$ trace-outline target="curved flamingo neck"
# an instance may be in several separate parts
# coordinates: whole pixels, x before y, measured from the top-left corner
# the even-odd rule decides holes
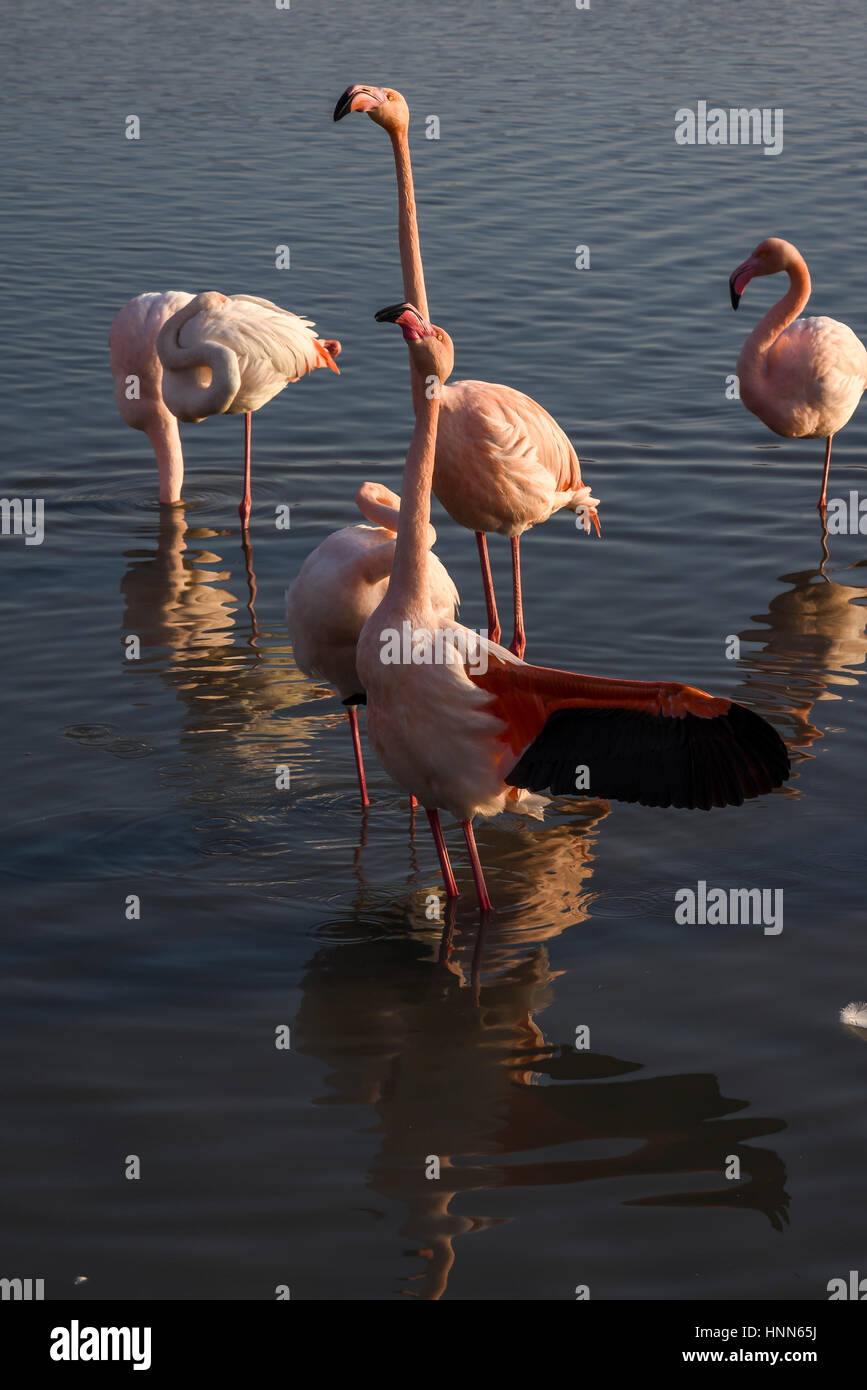
[[[177,419],[167,410],[161,409],[155,413],[146,430],[156,456],[159,474],[159,499],[162,504],[180,502],[184,475],[184,461]]]
[[[388,489],[381,485],[365,482],[358,489],[355,495],[356,505],[366,520],[395,534],[397,534],[400,503],[400,499]]]
[[[793,248],[794,253],[785,267],[790,282],[788,291],[763,317],[746,340],[742,355],[749,359],[759,359],[767,353],[781,334],[799,315],[809,300],[811,289],[811,281],[807,265],[800,253]]]
[[[397,539],[388,588],[388,597],[398,596],[402,605],[415,605],[426,608],[430,603],[427,575],[427,554],[429,546],[431,488],[433,477],[439,401],[438,393],[428,396],[421,383],[414,429],[403,472]],[[413,379],[417,374],[411,365]]]
[[[355,503],[367,521],[396,535],[399,529],[399,521],[401,504],[400,498],[382,485],[365,482],[356,490]],[[427,527],[427,547],[432,548],[436,541],[436,533],[432,525]]]
[[[170,409],[182,419],[195,420],[226,412],[240,389],[240,372],[236,354],[222,343],[203,339],[191,347],[180,345],[180,332],[184,325],[203,310],[202,296],[197,296],[163,324],[157,338],[157,349],[164,372],[163,395]],[[193,378],[179,375],[166,379],[166,373],[182,373],[193,367],[208,367],[211,371],[211,379],[207,386],[201,386]]]

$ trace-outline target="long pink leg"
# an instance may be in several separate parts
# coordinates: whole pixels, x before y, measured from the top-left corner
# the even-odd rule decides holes
[[[251,460],[252,412],[245,412],[245,443],[244,466],[244,490],[239,508],[239,513],[242,530],[247,531],[251,510]]]
[[[823,477],[821,494],[818,504],[818,509],[820,513],[824,515],[826,508],[826,498],[833,434],[826,439],[826,446]]]
[[[520,563],[520,536],[511,537],[514,617],[514,630],[513,637],[509,650],[519,658],[523,658],[526,642],[523,620]]]
[[[488,894],[481,865],[479,859],[471,819],[461,823],[471,863],[480,909],[484,912],[492,910],[492,904]]]
[[[456,883],[451,866],[441,827],[437,809],[427,809],[426,813],[429,821],[436,848],[447,897],[456,899],[459,895]]]
[[[348,707],[347,711],[350,724],[352,740],[362,807],[368,807],[370,803],[367,791],[359,733],[357,709],[354,705]]]
[[[499,642],[501,634],[501,629],[498,616],[485,532],[475,532],[482,574],[487,614],[488,638],[494,642]]]

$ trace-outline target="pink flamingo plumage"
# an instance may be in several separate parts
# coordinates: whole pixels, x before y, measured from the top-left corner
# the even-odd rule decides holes
[[[348,713],[362,805],[369,805],[358,727],[357,706],[367,700],[356,666],[356,647],[360,632],[385,595],[394,554],[401,498],[382,485],[364,482],[355,495],[356,505],[371,525],[356,524],[332,533],[307,557],[286,595],[286,618],[297,666],[309,677],[321,678],[336,689]],[[445,621],[453,621],[459,601],[458,591],[445,567],[431,549],[437,537],[433,526],[427,526],[427,551],[422,568],[431,607]]]
[[[334,359],[342,348],[337,340],[318,340],[312,323],[267,300],[245,295],[226,296],[215,291],[195,296],[182,292],[145,293],[129,301],[113,320],[109,340],[117,406],[127,424],[148,433],[158,461],[160,502],[171,504],[180,501],[185,467],[177,420],[198,421],[215,414],[229,413],[245,415],[244,489],[239,511],[243,530],[247,530],[251,505],[251,441],[252,413],[297,379],[320,366],[339,372]]]
[[[438,820],[442,808],[461,821],[482,911],[491,907],[474,839],[472,821],[476,814],[492,815],[508,809],[540,816],[544,802],[538,791],[702,809],[741,802],[781,784],[788,775],[788,756],[778,733],[756,713],[688,686],[591,677],[528,665],[507,650],[438,615],[430,602],[425,566],[440,400],[438,391],[419,389],[415,426],[404,470],[397,540],[385,597],[363,627],[356,651],[357,672],[367,695],[368,738],[390,776],[417,796],[431,820],[448,895],[457,892]],[[379,312],[377,319],[399,323],[408,346],[416,388],[449,378],[454,350],[446,331],[427,322],[414,306],[401,304]],[[429,633],[430,649],[450,650],[450,660],[395,664],[383,661],[384,635],[405,623]],[[576,794],[576,765],[589,767],[589,788]]]
[[[744,405],[778,435],[793,438],[826,438],[823,478],[818,510],[825,515],[832,437],[850,420],[867,386],[867,348],[847,325],[827,317],[798,317],[810,297],[811,281],[805,259],[793,244],[779,238],[768,238],[730,275],[731,304],[735,310],[750,279],[785,271],[791,281],[786,295],[768,311],[748,337],[737,361],[739,392]]]
[[[526,646],[521,589],[520,535],[564,507],[582,515],[584,530],[589,533],[591,520],[599,533],[598,502],[583,483],[578,456],[564,431],[548,413],[530,397],[508,386],[466,379],[443,387],[432,490],[451,517],[476,534],[485,595],[489,637],[498,642],[500,627],[485,533],[494,532],[510,537],[513,584],[514,630],[510,650],[522,657]],[[403,96],[393,89],[356,84],[345,91],[334,109],[335,122],[354,111],[366,112],[391,137],[398,187],[398,233],[405,299],[427,320],[428,312],[408,137],[409,109]],[[424,387],[413,379],[414,408]]]

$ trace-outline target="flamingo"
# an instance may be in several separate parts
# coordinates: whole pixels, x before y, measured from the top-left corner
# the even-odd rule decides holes
[[[578,455],[560,425],[534,399],[508,386],[464,379],[445,387],[441,396],[433,491],[453,520],[475,532],[487,610],[488,636],[497,643],[501,634],[486,537],[489,530],[509,537],[511,548],[514,624],[510,651],[522,658],[526,647],[520,569],[520,536],[564,507],[580,514],[587,534],[592,521],[599,535],[598,502],[583,483]],[[394,154],[398,189],[398,232],[405,301],[416,307],[425,322],[428,312],[408,137],[409,109],[404,97],[393,89],[355,84],[338,99],[333,116],[335,123],[354,110],[364,112],[390,136]],[[420,385],[411,373],[414,409],[418,411]]]
[[[251,413],[309,371],[326,366],[340,374],[334,359],[342,350],[339,341],[317,339],[311,321],[295,315],[268,300],[246,295],[227,296],[212,291],[195,297],[180,291],[141,294],[129,301],[114,319],[109,337],[117,407],[127,424],[148,434],[158,462],[160,503],[180,502],[185,468],[177,420],[198,421],[218,413],[245,414],[244,493],[238,510],[244,532],[248,527],[251,505]]]
[[[825,316],[798,318],[810,297],[811,281],[806,262],[795,246],[781,238],[765,239],[732,274],[729,281],[732,308],[736,310],[748,282],[754,278],[786,271],[790,283],[788,291],[763,317],[746,340],[738,358],[737,369],[740,396],[745,406],[779,436],[795,438],[822,438],[826,440],[823,477],[818,509],[824,517],[833,436],[849,422],[867,385],[867,348],[847,325]]]
[[[394,554],[401,498],[382,485],[364,482],[355,495],[356,505],[372,526],[352,525],[331,534],[307,557],[286,595],[286,617],[297,665],[307,676],[321,678],[336,689],[348,713],[362,806],[369,805],[358,727],[357,706],[367,701],[356,667],[355,654],[359,633],[384,596]],[[453,621],[459,600],[458,592],[444,565],[431,550],[437,538],[433,526],[427,526],[427,550],[421,564],[432,609],[445,622]]]
[[[752,710],[686,685],[600,678],[529,665],[503,647],[443,618],[431,605],[424,567],[441,395],[424,384],[448,379],[453,363],[453,345],[446,331],[424,320],[416,307],[403,303],[378,312],[377,320],[399,323],[408,346],[418,402],[414,431],[405,463],[396,547],[384,598],[361,630],[356,653],[356,669],[367,695],[368,737],[385,770],[426,807],[448,897],[458,894],[438,816],[443,808],[461,822],[482,912],[492,908],[473,835],[473,817],[511,810],[541,816],[545,801],[537,793],[576,795],[578,766],[589,768],[589,784],[582,795],[651,805],[708,809],[742,802],[780,785],[790,773],[786,749],[776,730]],[[428,634],[428,649],[450,654],[442,661],[387,663],[383,660],[384,635],[406,623]]]

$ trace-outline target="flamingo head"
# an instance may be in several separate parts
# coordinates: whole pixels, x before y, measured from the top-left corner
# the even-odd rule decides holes
[[[407,130],[409,125],[409,108],[403,96],[394,89],[372,86],[365,84],[356,84],[347,88],[336,104],[333,115],[335,123],[353,111],[367,112],[372,120],[390,132],[398,133]]]
[[[788,268],[791,252],[795,249],[787,241],[774,237],[766,239],[757,246],[753,252],[732,274],[729,281],[732,308],[736,310],[746,286],[752,278],[778,273]]]
[[[193,299],[196,306],[196,312],[204,312],[220,309],[227,301],[227,296],[217,291],[202,292]]]
[[[437,377],[442,385],[446,382],[454,367],[454,347],[451,339],[444,329],[427,321],[412,304],[401,302],[378,311],[375,316],[377,322],[391,322],[399,325],[409,348],[411,361],[415,370],[424,377]]]

